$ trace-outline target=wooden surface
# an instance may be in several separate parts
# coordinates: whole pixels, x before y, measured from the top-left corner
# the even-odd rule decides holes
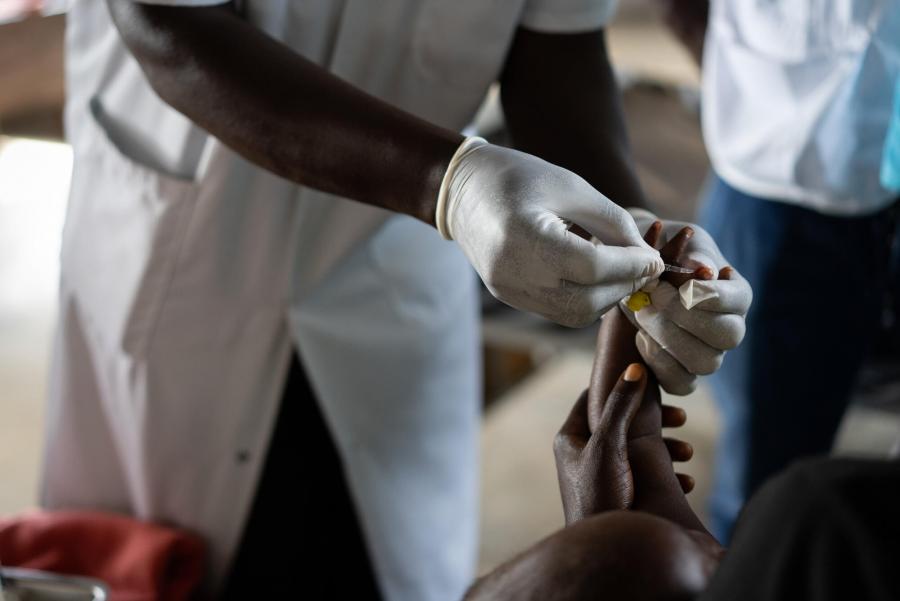
[[[49,17],[33,17],[17,22],[0,25],[0,134],[62,139],[62,112],[64,101],[63,51],[65,19],[62,14]]]

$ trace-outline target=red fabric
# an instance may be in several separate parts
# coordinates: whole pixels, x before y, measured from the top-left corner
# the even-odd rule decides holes
[[[100,579],[109,586],[111,601],[187,601],[196,592],[205,573],[205,550],[201,538],[183,531],[114,514],[83,511],[34,511],[10,518],[0,519],[0,556],[4,565],[36,569]]]

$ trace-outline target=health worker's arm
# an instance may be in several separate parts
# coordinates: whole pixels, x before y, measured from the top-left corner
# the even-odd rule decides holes
[[[230,4],[214,7],[173,7],[141,4],[132,0],[107,0],[116,27],[154,89],[162,99],[249,160],[288,180],[416,217],[434,225],[435,205],[443,173],[463,137],[398,109],[354,87],[276,41],[239,17]]]
[[[608,57],[604,30],[573,34],[542,33],[520,28],[516,34],[501,76],[501,97],[505,118],[514,144],[517,148],[575,172],[606,196],[627,207],[646,207],[646,202],[637,179],[627,137],[619,91]]]
[[[412,216],[436,227],[445,237],[456,241],[493,295],[517,309],[535,312],[562,325],[579,326],[590,324],[621,299],[660,274],[664,267],[657,251],[644,243],[631,215],[575,173],[534,156],[470,137],[463,145],[461,135],[430,124],[352,86],[255,29],[227,8],[172,8],[142,5],[128,0],[107,0],[121,35],[161,98],[252,162],[297,183]],[[594,245],[568,231],[576,225],[602,242]]]
[[[662,6],[666,22],[670,29],[688,50],[698,66],[701,64],[704,42],[708,21],[710,6],[709,0],[657,0],[658,4]]]

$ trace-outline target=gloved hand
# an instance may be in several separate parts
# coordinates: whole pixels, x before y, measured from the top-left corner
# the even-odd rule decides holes
[[[720,367],[726,351],[736,347],[743,338],[745,331],[745,317],[752,301],[752,291],[748,282],[738,272],[728,265],[711,236],[700,227],[682,222],[660,220],[663,225],[661,237],[665,242],[685,226],[689,226],[695,231],[682,256],[681,265],[694,269],[704,266],[709,269],[708,280],[702,284],[713,293],[713,297],[698,303],[690,309],[685,308],[677,289],[667,282],[661,281],[650,285],[652,304],[631,315],[639,331],[636,337],[636,345],[641,355],[654,372],[663,388],[671,394],[684,395],[694,390],[698,375],[712,374]],[[648,211],[641,209],[629,209],[641,232],[659,219]]]
[[[631,216],[573,173],[528,154],[490,144],[479,138],[468,138],[456,152],[443,179],[437,205],[436,224],[444,238],[456,240],[492,294],[502,301],[516,308],[537,313],[563,325],[579,327],[595,322],[605,311],[661,273],[664,267],[658,252],[644,242]],[[575,223],[595,237],[595,241],[589,241],[568,230]]]

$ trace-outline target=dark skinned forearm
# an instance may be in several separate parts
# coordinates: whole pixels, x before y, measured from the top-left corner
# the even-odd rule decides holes
[[[607,54],[603,30],[579,34],[544,34],[520,28],[517,32],[502,74],[501,95],[504,112],[513,142],[517,148],[575,172],[618,205],[646,207],[646,202],[634,171],[624,122],[620,96]]]
[[[198,8],[147,6],[127,0],[107,0],[119,32],[159,97],[250,161],[282,177],[307,186],[408,215],[433,225],[436,197],[444,171],[462,136],[431,124],[359,90],[249,25],[228,8]]]

